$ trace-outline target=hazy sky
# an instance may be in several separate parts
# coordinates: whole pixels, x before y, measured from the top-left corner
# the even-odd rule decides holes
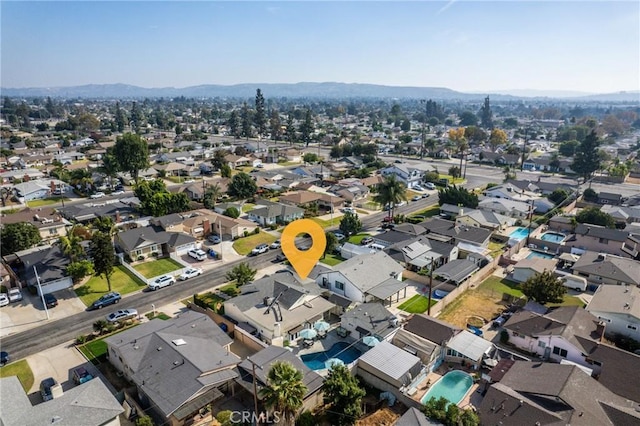
[[[1,86],[17,88],[110,83],[123,83],[149,87],[181,87],[203,84],[322,82],[326,81],[445,87],[462,91],[521,89],[567,90],[606,92],[640,89],[640,1],[529,1],[453,1],[445,2],[426,1],[258,2],[59,2],[1,2]]]

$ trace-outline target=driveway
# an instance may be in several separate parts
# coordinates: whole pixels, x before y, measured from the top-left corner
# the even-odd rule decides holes
[[[70,342],[27,357],[26,359],[34,375],[34,383],[28,394],[39,392],[39,385],[42,380],[49,377],[53,377],[56,381],[62,385],[63,392],[75,386],[75,384],[71,378],[72,372],[78,366],[82,365],[86,368],[88,372],[96,377],[98,372],[75,348]]]
[[[70,288],[53,293],[58,300],[58,306],[48,310],[49,320],[47,320],[47,314],[44,309],[40,296],[32,295],[25,289],[22,290],[23,300],[4,307],[0,308],[0,337],[21,332],[40,325],[46,322],[67,317],[86,310],[86,307]]]

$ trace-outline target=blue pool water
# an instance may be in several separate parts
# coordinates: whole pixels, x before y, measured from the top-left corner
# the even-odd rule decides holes
[[[529,229],[520,227],[515,230],[509,234],[509,238],[519,241],[527,237],[529,233]]]
[[[349,344],[345,342],[337,342],[327,351],[303,355],[300,358],[306,366],[313,370],[320,370],[325,369],[325,361],[331,358],[337,358],[341,360],[347,365],[353,362],[362,355],[361,351],[353,347],[349,347]]]
[[[473,384],[473,380],[471,376],[463,371],[454,370],[447,373],[431,387],[421,400],[421,404],[425,404],[432,397],[436,397],[436,400],[443,397],[452,403],[457,405],[462,400]]]
[[[546,241],[557,243],[563,242],[566,237],[565,235],[558,233],[551,232],[547,232],[541,235],[541,240]]]
[[[552,259],[555,257],[554,254],[543,253],[535,251],[532,251],[527,257],[527,259],[537,258]]]
[[[443,298],[447,295],[449,294],[449,292],[445,292],[437,289],[433,291],[431,297],[434,300],[439,300]]]

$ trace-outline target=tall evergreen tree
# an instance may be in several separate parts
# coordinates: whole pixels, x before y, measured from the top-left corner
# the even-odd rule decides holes
[[[296,130],[294,124],[293,112],[290,112],[287,117],[286,130],[286,139],[291,145],[295,142],[296,134]]]
[[[133,130],[138,133],[143,123],[142,123],[144,118],[141,110],[136,101],[134,101],[132,105],[130,123]]]
[[[598,147],[600,142],[595,130],[592,130],[590,134],[584,139],[576,149],[573,162],[571,169],[582,176],[585,181],[592,177],[593,173],[599,169],[601,165],[601,158],[598,151]]]
[[[229,128],[229,132],[235,137],[233,138],[238,138],[240,137],[239,122],[238,116],[236,111],[234,110],[233,110],[230,115],[229,120],[228,118],[227,124]]]
[[[306,111],[304,120],[300,127],[300,131],[302,140],[307,147],[310,142],[312,134],[314,130],[314,126],[312,120],[311,112],[309,108]]]
[[[493,129],[493,121],[492,112],[490,106],[490,99],[488,95],[484,100],[484,104],[480,110],[481,122],[482,127],[489,129]]]
[[[270,125],[271,139],[278,141],[282,139],[282,125],[279,112],[277,109],[272,109],[270,116]]]
[[[90,253],[93,262],[95,275],[98,276],[103,275],[107,282],[108,287],[108,291],[111,291],[111,283],[110,278],[114,271],[115,257],[113,243],[110,234],[99,231],[96,231],[93,235],[90,244]]]
[[[247,139],[252,136],[251,116],[249,108],[246,102],[243,105],[241,112],[241,136]]]
[[[267,125],[265,109],[265,100],[262,93],[259,87],[256,92],[255,103],[255,107],[254,124],[257,131],[259,138],[265,135],[267,131]]]
[[[116,105],[115,116],[114,116],[116,127],[119,132],[123,132],[126,124],[126,119],[123,112],[119,102],[116,102]]]

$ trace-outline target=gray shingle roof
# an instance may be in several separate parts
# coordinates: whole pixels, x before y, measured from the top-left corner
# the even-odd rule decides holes
[[[476,243],[477,244],[482,244],[487,241],[491,234],[491,231],[481,228],[458,225],[454,222],[438,218],[432,218],[419,224],[428,230],[428,232],[455,238],[457,242],[459,241]]]
[[[440,423],[431,421],[427,418],[423,412],[412,406],[403,416],[399,418],[395,425],[396,426],[421,426],[440,425]]]
[[[380,303],[365,303],[359,305],[355,308],[348,311],[342,315],[341,323],[353,326],[353,328],[359,328],[364,329],[372,335],[384,338],[398,327],[393,325],[391,321],[395,316],[390,312]]]
[[[404,329],[425,339],[440,345],[446,342],[461,330],[453,325],[444,322],[432,317],[423,314],[419,314],[414,316],[404,325]]]
[[[420,358],[417,357],[402,349],[397,347],[387,341],[383,341],[362,355],[358,360],[358,364],[364,363],[370,366],[384,374],[396,380],[404,379],[409,383],[411,379],[407,379],[406,374],[415,369],[417,365],[421,364]]]
[[[594,238],[602,238],[610,240],[623,242],[628,238],[629,233],[625,231],[615,229],[607,228],[600,226],[588,224],[578,224],[574,231],[576,235],[588,236]]]
[[[152,244],[166,244],[170,247],[175,247],[197,241],[194,237],[180,232],[166,232],[158,228],[151,226],[132,229],[118,233],[117,237],[122,248],[127,253],[133,251],[137,246]]]
[[[590,312],[603,312],[615,314],[628,315],[636,318],[636,321],[640,319],[640,288],[633,286],[602,285],[598,287],[586,308]]]
[[[599,253],[591,252],[585,252],[580,257],[573,267],[574,272],[581,272],[631,284],[640,285],[640,262],[634,260],[612,255],[606,255],[603,259]]]
[[[37,285],[37,281],[33,266],[36,266],[39,278],[42,284],[60,279],[67,276],[66,269],[70,262],[67,256],[63,254],[58,246],[54,246],[49,249],[42,250],[19,256],[25,268],[24,275],[26,282],[30,285]]]
[[[450,280],[456,283],[459,283],[470,276],[479,269],[478,265],[466,259],[457,259],[449,262],[436,269],[433,271],[434,275]]]
[[[384,252],[380,251],[375,253],[369,253],[356,256],[346,261],[334,266],[333,270],[339,272],[344,276],[357,288],[363,293],[380,284],[388,278],[402,273],[404,268],[396,262]]]

